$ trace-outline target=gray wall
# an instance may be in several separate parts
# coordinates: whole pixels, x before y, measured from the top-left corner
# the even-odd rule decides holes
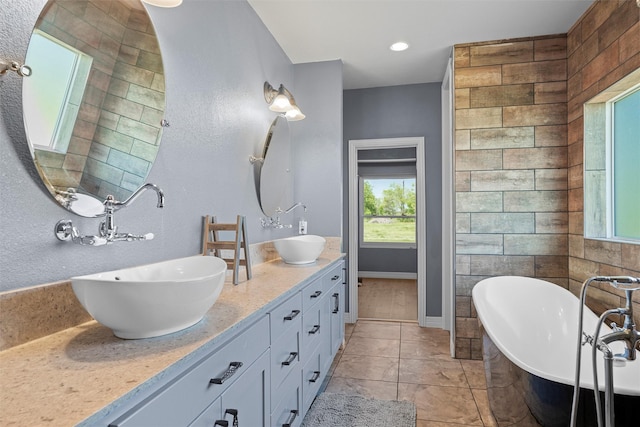
[[[426,199],[427,279],[427,316],[441,316],[441,202],[441,130],[440,83],[431,83],[366,89],[346,90],[343,96],[344,119],[343,117],[344,134],[343,156],[347,157],[349,140],[422,136],[425,138]],[[412,251],[387,249],[367,252],[368,263],[378,265],[378,271],[398,271],[394,264],[400,261],[409,266],[403,259],[411,256]],[[343,236],[348,236],[348,227],[346,207],[348,202],[346,193],[343,202],[345,207]],[[344,177],[348,176],[347,165],[344,161]]]
[[[265,135],[274,116],[267,108],[262,89],[265,79],[276,86],[283,83],[292,91],[308,116],[309,123],[333,123],[328,135],[319,126],[310,124],[295,131],[302,143],[316,143],[313,149],[339,153],[342,141],[338,113],[341,109],[341,68],[337,62],[310,64],[297,71],[246,1],[209,1],[185,0],[181,6],[169,10],[147,6],[160,41],[166,74],[167,118],[172,126],[165,129],[159,154],[148,180],[159,185],[166,193],[166,208],[156,210],[154,193],[144,194],[131,206],[118,212],[116,218],[122,232],[153,233],[157,236],[153,241],[124,243],[98,247],[84,247],[57,241],[53,233],[55,222],[70,217],[83,233],[96,234],[99,220],[75,217],[54,203],[40,182],[28,150],[22,121],[21,80],[13,73],[0,78],[0,253],[0,290],[10,290],[69,278],[74,276],[197,254],[201,251],[202,214],[216,214],[221,221],[234,221],[237,214],[247,215],[249,242],[254,243],[291,235],[294,230],[262,230],[259,219],[262,215],[256,197],[253,166],[248,161],[249,155],[261,153]],[[326,191],[304,194],[305,202],[312,206],[332,206],[332,210],[312,219],[310,231],[328,235],[340,235],[340,223],[334,219],[341,213],[341,158],[325,156],[320,159],[301,158],[296,167],[301,172],[311,166],[337,175]],[[24,59],[30,33],[44,0],[23,0],[2,8],[0,19],[0,58]],[[322,86],[314,87],[314,66],[323,70],[323,80],[332,86],[321,98],[314,95]]]
[[[291,214],[295,219],[304,214],[308,224],[308,234],[336,236],[341,235],[342,225],[342,131],[342,98],[343,94],[342,83],[342,61],[337,60],[318,63],[298,64],[294,66],[295,76],[295,100],[307,117],[302,121],[290,122],[294,157],[296,161],[294,175],[294,193],[299,201],[305,204],[309,210],[305,213],[299,208]],[[335,105],[338,98],[340,105]]]

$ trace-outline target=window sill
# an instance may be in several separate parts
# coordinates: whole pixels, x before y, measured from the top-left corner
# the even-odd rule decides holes
[[[630,244],[631,245],[640,245],[640,240],[636,240],[619,238],[597,237],[584,236],[582,237],[586,240],[590,240],[606,242],[611,243]]]
[[[359,248],[364,249],[417,249],[417,243],[402,243],[380,242],[360,242]]]

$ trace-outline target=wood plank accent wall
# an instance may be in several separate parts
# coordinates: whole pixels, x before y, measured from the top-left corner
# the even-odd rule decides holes
[[[569,31],[567,41],[568,61],[568,139],[569,263],[569,288],[577,295],[584,280],[593,275],[625,275],[640,276],[640,245],[618,243],[584,238],[583,209],[583,139],[584,135],[583,104],[623,78],[640,69],[640,10],[634,0],[619,1],[597,1]],[[589,291],[588,305],[598,313],[613,307],[624,306],[624,293],[616,291],[605,283]],[[640,324],[640,292],[634,292],[634,311],[636,324]]]
[[[455,128],[456,250],[456,358],[482,359],[481,339],[471,294],[474,284],[487,277],[501,275],[520,275],[541,278],[577,292],[585,278],[598,274],[607,275],[623,274],[640,275],[640,246],[583,239],[583,133],[582,104],[612,84],[640,67],[640,12],[634,0],[599,0],[576,23],[568,34],[458,45],[454,47]],[[617,307],[623,302],[622,293],[613,293],[604,288],[592,290],[589,305],[599,313],[605,308]],[[635,313],[640,315],[640,292],[635,293]]]
[[[516,275],[540,277],[568,288],[567,110],[566,97],[567,86],[566,35],[461,45],[455,46],[454,84],[455,88],[456,190],[456,357],[482,359],[481,339],[471,295],[472,287],[483,278],[499,275]]]

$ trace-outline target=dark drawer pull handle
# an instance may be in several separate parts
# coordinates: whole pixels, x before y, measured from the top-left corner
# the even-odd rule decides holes
[[[310,298],[315,298],[319,297],[322,293],[323,292],[319,290],[310,295]]]
[[[210,379],[210,383],[213,384],[222,384],[228,379],[234,375],[239,368],[243,366],[243,362],[231,362],[228,369],[219,377]]]
[[[233,416],[233,420],[232,425],[234,427],[238,427],[239,425],[238,414],[238,410],[236,409],[226,409],[225,412],[225,418],[227,414],[229,414]]]
[[[309,382],[314,383],[317,381],[320,376],[320,371],[314,371],[311,379],[309,379]]]
[[[289,419],[281,426],[283,427],[291,427],[298,414],[298,411],[296,410],[292,410],[291,409]]]
[[[292,310],[292,312],[288,315],[284,317],[284,319],[285,321],[290,320],[292,320],[300,314],[300,310]]]
[[[288,357],[287,360],[283,361],[282,364],[284,366],[288,366],[295,360],[298,355],[298,353],[296,352],[291,352]]]
[[[333,314],[337,314],[339,311],[339,304],[340,306],[339,299],[339,293],[335,293],[332,295],[335,299],[335,303],[334,308],[332,312]]]
[[[336,275],[332,277],[331,280],[334,281],[339,279],[340,277],[340,275]]]
[[[312,329],[307,333],[311,334],[316,334],[320,329],[320,325],[314,325]]]

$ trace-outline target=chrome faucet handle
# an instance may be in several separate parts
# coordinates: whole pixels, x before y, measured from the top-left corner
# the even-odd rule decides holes
[[[612,286],[618,289],[628,291],[640,290],[640,278],[629,276],[598,276],[593,278],[594,281],[603,282],[608,282]]]
[[[147,233],[143,235],[135,235],[131,233],[126,233],[128,234],[119,234],[114,237],[115,242],[116,241],[130,241],[147,240],[151,240],[155,237],[153,233]]]
[[[592,336],[583,331],[582,334],[583,335],[582,346],[586,345],[587,344],[593,345],[594,340]]]
[[[62,220],[57,223],[54,232],[59,241],[67,241],[71,240],[75,243],[82,245],[99,246],[109,243],[108,239],[103,236],[80,235],[79,230],[73,225],[71,220]]]

